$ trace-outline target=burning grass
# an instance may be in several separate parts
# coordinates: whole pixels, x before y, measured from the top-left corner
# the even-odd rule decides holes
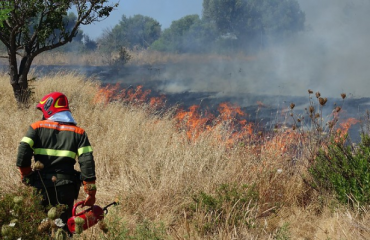
[[[158,111],[163,99],[151,99],[148,93],[141,88],[123,90],[112,87],[103,88],[98,83],[73,73],[57,73],[38,80],[34,83],[35,90],[34,99],[39,99],[47,93],[53,91],[62,91],[69,97],[72,112],[78,124],[86,130],[94,150],[97,175],[97,204],[103,206],[118,198],[120,205],[110,211],[106,218],[110,231],[105,235],[94,227],[82,234],[81,239],[116,239],[119,235],[139,238],[145,236],[160,239],[261,239],[343,239],[366,239],[370,237],[370,230],[366,227],[370,220],[367,208],[344,208],[330,195],[323,197],[306,184],[307,168],[312,152],[307,139],[297,131],[281,128],[271,133],[259,133],[254,125],[243,120],[243,113],[238,107],[226,103],[220,106],[218,116],[198,112],[196,107],[186,110]],[[0,184],[2,192],[11,193],[22,184],[15,165],[16,149],[30,123],[41,118],[41,114],[33,108],[20,110],[16,107],[7,75],[0,72],[0,121],[0,158],[3,166],[0,171]],[[156,101],[156,105],[149,104]]]

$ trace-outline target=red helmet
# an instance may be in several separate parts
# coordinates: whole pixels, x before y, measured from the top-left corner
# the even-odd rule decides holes
[[[45,95],[37,105],[36,107],[42,111],[45,118],[47,119],[49,118],[56,113],[64,111],[70,111],[67,97],[62,93],[58,92],[52,92],[52,93]]]

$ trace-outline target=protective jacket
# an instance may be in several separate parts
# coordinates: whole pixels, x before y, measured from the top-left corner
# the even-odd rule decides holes
[[[88,139],[87,135],[84,130],[73,123],[58,122],[50,120],[43,120],[31,124],[26,134],[22,139],[19,146],[16,165],[19,167],[27,167],[31,166],[31,160],[33,155],[35,161],[39,161],[44,164],[44,168],[40,172],[46,187],[55,186],[51,179],[54,175],[57,179],[56,186],[74,183],[75,172],[74,167],[77,156],[81,172],[80,180],[85,181],[93,181],[96,179],[95,172],[95,165],[92,148]]]

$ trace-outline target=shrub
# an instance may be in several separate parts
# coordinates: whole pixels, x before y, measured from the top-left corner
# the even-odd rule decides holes
[[[165,227],[163,223],[153,222],[147,219],[143,219],[143,220],[137,223],[134,229],[128,227],[128,224],[124,222],[120,216],[117,208],[112,208],[111,211],[104,220],[105,232],[102,228],[101,224],[99,224],[99,228],[103,230],[99,235],[99,239],[110,240],[132,239],[135,240],[156,240],[165,239],[167,235]]]
[[[327,146],[320,149],[309,171],[312,177],[314,185],[320,190],[334,191],[339,201],[343,203],[348,203],[348,202],[364,204],[370,203],[370,138],[368,135],[363,135],[361,141],[358,146],[346,145],[344,140],[332,139],[330,143]]]
[[[40,204],[41,198],[39,195],[35,195],[33,190],[28,187],[21,187],[14,193],[8,193],[10,194],[1,195],[0,204],[0,215],[1,237],[3,239],[31,239],[29,240],[49,239],[48,234],[46,233],[42,233],[38,231],[38,226],[46,216],[44,209]]]
[[[112,67],[116,68],[120,68],[127,64],[131,58],[131,55],[130,55],[128,50],[124,47],[121,47],[118,51],[117,56],[115,56],[104,61],[107,64]]]
[[[255,207],[258,199],[258,195],[253,184],[253,186],[244,185],[240,186],[236,184],[221,184],[217,190],[215,195],[213,195],[202,192],[193,196],[194,203],[190,205],[189,209],[194,218],[194,222],[198,231],[203,235],[215,233],[218,229],[227,228],[231,229],[235,227],[245,226],[250,227],[254,227],[255,214]]]

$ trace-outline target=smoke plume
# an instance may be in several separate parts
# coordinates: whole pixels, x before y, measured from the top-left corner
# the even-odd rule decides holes
[[[366,20],[370,9],[370,2],[363,0],[299,0],[299,4],[306,15],[306,30],[280,44],[268,46],[253,57],[245,58],[238,56],[231,56],[227,58],[215,59],[209,62],[194,62],[167,68],[162,74],[163,79],[170,80],[171,84],[162,86],[164,91],[208,91],[228,95],[249,94],[297,96],[307,95],[307,90],[319,91],[326,97],[340,97],[342,91],[356,98],[369,96],[368,91],[370,72],[370,68],[367,60],[370,55],[370,48],[366,46],[370,41],[370,23]]]

